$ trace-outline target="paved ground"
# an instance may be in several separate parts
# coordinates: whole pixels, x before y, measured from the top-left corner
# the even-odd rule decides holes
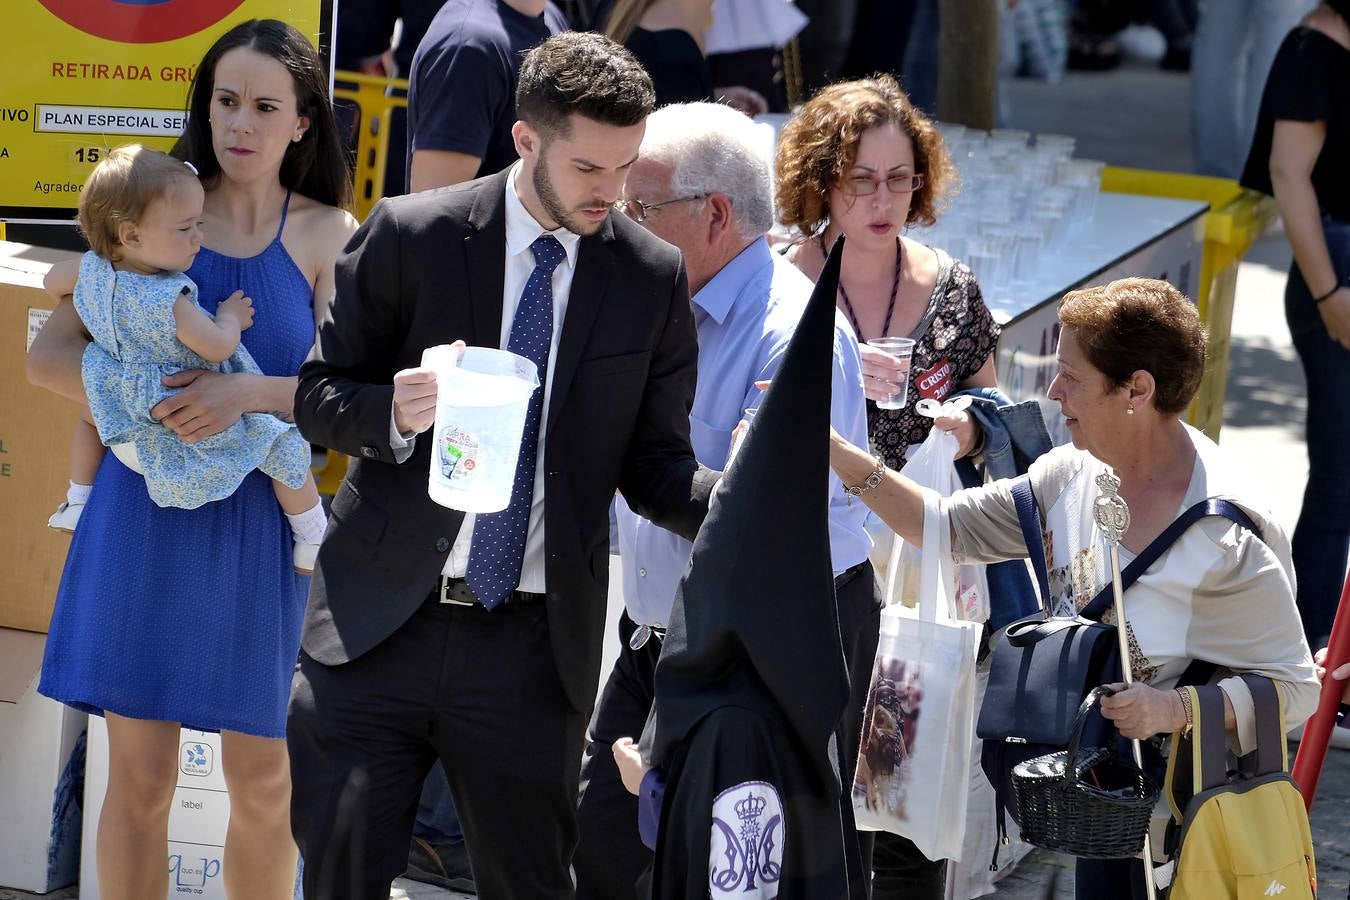
[[[1076,137],[1075,156],[1101,160],[1112,164],[1187,173],[1193,170],[1189,124],[1189,75],[1166,72],[1144,62],[1128,62],[1114,71],[1099,73],[1068,72],[1062,82],[1053,85],[1027,80],[1014,80],[1007,85],[1008,126],[1041,133],[1066,134]]]
[[[1266,494],[1280,521],[1292,530],[1306,476],[1302,431],[1305,394],[1301,369],[1289,341],[1280,301],[1290,254],[1281,236],[1264,237],[1250,252],[1239,277],[1222,445],[1250,469],[1253,485]],[[1059,86],[1016,81],[1009,88],[1013,126],[1043,132],[1071,134],[1078,138],[1078,155],[1120,165],[1188,172],[1191,164],[1188,127],[1188,79],[1143,65],[1132,65],[1110,74],[1071,74]],[[1323,898],[1345,897],[1350,876],[1350,750],[1330,752],[1312,818]],[[1052,874],[1060,873],[1056,898],[1073,897],[1072,871],[1061,858],[1035,853],[1005,879],[994,896],[1011,900],[1042,900]],[[390,900],[460,900],[464,896],[400,880]],[[33,896],[0,888],[0,900],[16,900]],[[77,895],[73,889],[46,895],[54,900],[69,900]]]

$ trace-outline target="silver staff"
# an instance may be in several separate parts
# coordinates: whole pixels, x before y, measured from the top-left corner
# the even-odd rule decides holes
[[[1123,678],[1127,686],[1133,684],[1127,625],[1124,610],[1123,591],[1119,558],[1119,543],[1130,526],[1130,514],[1126,502],[1119,496],[1120,480],[1109,471],[1097,476],[1096,483],[1101,492],[1094,503],[1094,519],[1108,544],[1116,627]],[[1146,829],[1143,849],[1145,882],[1148,900],[1157,900],[1153,874],[1153,862],[1150,833]],[[1135,763],[1142,769],[1143,764],[1140,740],[1131,739]]]

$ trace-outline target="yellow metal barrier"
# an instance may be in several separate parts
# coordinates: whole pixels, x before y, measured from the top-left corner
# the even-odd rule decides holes
[[[1196,303],[1209,332],[1209,360],[1202,383],[1187,415],[1191,423],[1217,442],[1220,434],[1231,344],[1231,323],[1239,263],[1254,241],[1268,228],[1278,214],[1273,199],[1242,188],[1235,182],[1217,178],[1114,167],[1105,168],[1101,187],[1103,191],[1202,201],[1211,206],[1203,221],[1203,251]]]
[[[311,466],[318,490],[322,494],[331,495],[335,494],[347,470],[351,458],[331,449],[326,451],[322,466]]]
[[[393,109],[407,106],[406,94],[408,85],[406,80],[371,76],[348,71],[337,71],[335,75],[334,98],[355,102],[359,111],[356,127],[357,146],[354,172],[355,204],[354,215],[363,222],[382,195],[388,163],[390,125]],[[330,495],[336,492],[350,464],[350,458],[330,449],[320,466],[314,468],[315,479],[320,493]]]
[[[391,115],[394,108],[407,106],[407,80],[378,77],[347,71],[337,71],[335,75],[334,97],[355,102],[360,113],[356,125],[357,146],[354,172],[355,202],[354,215],[363,222],[383,194],[387,166]],[[333,450],[328,450],[321,466],[312,468],[320,494],[335,495],[350,463],[350,458]],[[0,223],[0,239],[3,239],[3,223]]]
[[[360,112],[356,131],[357,141],[355,167],[355,216],[363,222],[382,195],[387,165],[391,114],[393,109],[407,106],[406,94],[408,85],[407,80],[370,76],[348,71],[338,71],[335,75],[334,98],[355,102]]]

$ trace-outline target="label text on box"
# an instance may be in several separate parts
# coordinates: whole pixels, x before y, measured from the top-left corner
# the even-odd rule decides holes
[[[180,110],[72,106],[40,104],[35,129],[40,132],[141,135],[176,137],[186,128],[186,113]]]
[[[32,344],[43,326],[51,315],[52,310],[37,308],[29,308],[28,313],[26,345],[26,352],[31,350]]]

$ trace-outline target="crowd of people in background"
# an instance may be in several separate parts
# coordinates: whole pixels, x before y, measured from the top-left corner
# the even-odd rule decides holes
[[[188,127],[168,155],[138,147],[112,153],[83,193],[79,222],[91,252],[47,279],[60,302],[29,353],[29,380],[89,409],[67,497],[51,524],[75,532],[47,642],[40,691],[108,720],[110,768],[97,845],[100,893],[111,900],[161,896],[179,725],[219,731],[232,809],[223,875],[230,897],[290,898],[299,856],[308,900],[385,897],[400,874],[492,898],[673,896],[642,822],[652,746],[642,735],[660,702],[658,664],[698,535],[746,427],[776,376],[817,287],[835,303],[830,371],[828,548],[842,656],[800,664],[843,667],[850,697],[829,738],[836,782],[821,798],[843,823],[838,871],[849,897],[943,898],[947,860],[929,860],[905,837],[855,830],[850,796],[884,597],[871,561],[878,538],[923,542],[924,491],[898,473],[934,427],[953,434],[973,484],[946,501],[958,561],[1014,565],[990,590],[1033,597],[1009,482],[988,478],[991,420],[1009,405],[993,366],[1000,332],[969,266],[905,233],[935,223],[958,184],[936,123],[937,0],[802,0],[801,72],[785,74],[784,39],[764,45],[718,0],[343,0],[334,51],[338,68],[408,79],[406,115],[394,119],[384,199],[363,224],[351,216],[351,109],[333,108],[317,49],[290,24],[260,19],[233,26],[205,54],[187,98]],[[1016,66],[1107,68],[1115,51],[1107,36],[1138,14],[1166,34],[1165,68],[1192,69],[1199,165],[1275,197],[1294,253],[1285,306],[1308,381],[1309,485],[1293,540],[1228,472],[1219,448],[1181,420],[1205,365],[1205,333],[1192,305],[1165,282],[1136,279],[1069,294],[1059,308],[1058,372],[1047,393],[1067,418],[1073,444],[1000,462],[1031,479],[1058,579],[1046,607],[1075,615],[1103,584],[1086,483],[1110,466],[1135,517],[1122,547],[1137,553],[1167,528],[1179,508],[1215,494],[1235,498],[1257,527],[1196,526],[1132,590],[1131,663],[1142,682],[1103,702],[1104,715],[1129,739],[1167,735],[1191,724],[1175,688],[1193,661],[1214,663],[1235,748],[1255,746],[1247,672],[1280,684],[1290,727],[1311,713],[1350,547],[1350,482],[1342,465],[1350,364],[1350,2],[1077,2],[1069,21],[1035,0],[990,5],[1021,40]],[[438,384],[421,351],[439,344],[501,348],[538,367],[508,509],[475,516],[437,505],[426,493]],[[1079,861],[1079,897],[1142,897],[1127,861]],[[306,442],[353,458],[328,513],[315,507]],[[801,101],[769,156],[750,117],[782,111]],[[610,553],[623,560],[622,618],[606,619]],[[897,407],[878,404],[914,371],[941,375]],[[916,407],[961,395],[978,405],[932,418]],[[622,648],[611,672],[601,672],[601,640],[616,628]],[[906,364],[874,343],[899,336],[913,343]],[[772,23],[787,3],[751,3]],[[832,896],[803,879],[801,897]]]

